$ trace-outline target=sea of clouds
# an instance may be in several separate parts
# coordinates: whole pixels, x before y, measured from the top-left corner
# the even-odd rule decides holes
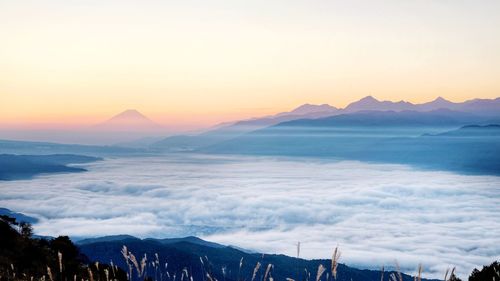
[[[373,164],[350,161],[330,161],[260,157],[219,157],[199,155],[167,155],[159,157],[114,158],[84,166],[90,170],[85,173],[43,176],[30,180],[0,182],[0,206],[40,218],[35,228],[36,233],[42,235],[69,235],[75,237],[90,237],[118,234],[163,238],[196,235],[208,240],[258,251],[296,255],[296,242],[301,241],[301,258],[329,258],[337,244],[342,250],[342,262],[356,267],[375,268],[393,265],[396,259],[406,273],[413,273],[419,263],[423,264],[428,277],[442,277],[447,267],[456,266],[459,274],[465,276],[474,268],[500,258],[500,177],[460,175],[448,172],[416,170],[408,166]]]

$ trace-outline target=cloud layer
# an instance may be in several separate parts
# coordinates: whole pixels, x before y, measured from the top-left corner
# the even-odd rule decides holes
[[[86,173],[45,176],[31,180],[0,183],[0,206],[39,217],[40,221],[35,227],[36,233],[44,235],[67,235],[83,237],[125,233],[142,237],[168,237],[197,235],[209,240],[265,252],[295,255],[297,241],[301,241],[301,256],[308,258],[329,258],[333,248],[339,245],[343,253],[342,259],[346,264],[376,269],[382,265],[390,266],[397,259],[405,271],[412,273],[418,263],[423,263],[428,276],[440,277],[448,266],[457,266],[459,273],[465,276],[474,267],[489,263],[500,256],[500,177],[467,176],[444,172],[420,171],[405,166],[372,164],[348,161],[332,162],[305,159],[193,156],[166,155],[161,157],[112,159],[84,166],[91,170]]]

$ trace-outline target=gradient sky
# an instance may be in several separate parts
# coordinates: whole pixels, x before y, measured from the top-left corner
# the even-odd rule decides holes
[[[204,0],[163,1],[46,0],[0,0],[0,124],[53,123],[88,124],[101,121],[127,108],[135,108],[163,124],[178,123],[201,126],[224,121],[285,111],[304,103],[328,103],[340,107],[369,94],[381,99],[422,102],[441,96],[457,102],[476,97],[495,98],[500,94],[500,1],[422,0],[373,1],[293,0],[212,1]]]

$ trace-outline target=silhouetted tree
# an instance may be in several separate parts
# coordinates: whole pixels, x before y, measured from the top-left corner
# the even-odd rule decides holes
[[[127,279],[126,274],[123,270],[114,268],[112,270],[109,265],[101,264],[98,267],[90,262],[88,258],[81,254],[77,246],[66,236],[62,236],[49,240],[32,238],[33,230],[31,225],[27,223],[17,223],[15,219],[5,216],[0,216],[0,281],[13,281],[30,280],[33,276],[35,281],[42,276],[47,275],[47,267],[50,267],[55,281],[80,279],[90,280],[89,275],[89,268],[92,273],[95,280],[113,280],[124,281]],[[91,264],[90,268],[87,264]]]
[[[23,238],[31,238],[31,237],[33,234],[33,228],[31,224],[26,222],[21,222],[19,225],[20,230],[20,234],[21,234]]]
[[[500,264],[497,260],[490,265],[489,266],[485,266],[479,271],[478,269],[474,269],[471,274],[468,280],[471,281],[496,280],[500,280]]]

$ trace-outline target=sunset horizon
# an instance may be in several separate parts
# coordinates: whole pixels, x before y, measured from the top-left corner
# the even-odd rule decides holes
[[[500,0],[0,0],[0,281],[439,281],[480,281],[500,279]]]
[[[72,1],[48,0],[43,2],[29,1],[2,1],[0,12],[0,34],[4,43],[0,45],[0,123],[61,123],[88,124],[97,123],[125,109],[136,108],[160,123],[194,129],[231,121],[283,112],[305,103],[319,104],[326,103],[340,108],[369,94],[383,100],[419,102],[429,101],[438,96],[457,102],[475,98],[495,98],[500,96],[500,54],[500,38],[494,35],[500,20],[493,11],[500,9],[498,2],[488,1],[476,6],[471,2],[430,1],[389,1],[382,3],[360,0],[350,2],[336,1],[318,1],[311,5],[303,1],[277,1],[271,4],[266,1],[217,1],[210,3],[195,0],[178,3],[147,1],[142,5],[129,1]]]
[[[302,105],[322,105],[326,104],[337,108],[342,109],[354,102],[367,97],[373,97],[379,101],[400,102],[406,102],[414,104],[420,104],[432,102],[439,98],[454,103],[459,103],[474,100],[494,100],[500,98],[500,96],[486,97],[477,97],[460,100],[454,100],[441,96],[437,96],[430,99],[417,102],[403,99],[395,100],[391,100],[381,99],[376,96],[371,95],[367,95],[355,100],[350,101],[341,107],[335,103],[323,102],[313,103],[306,101],[287,108],[259,108],[258,110],[246,112],[242,110],[220,115],[216,112],[202,114],[185,112],[178,115],[171,116],[166,112],[154,112],[150,114],[146,111],[135,107],[123,108],[117,111],[102,113],[102,115],[94,116],[85,115],[77,116],[70,114],[66,115],[64,114],[58,115],[50,114],[47,120],[43,115],[38,115],[34,120],[30,119],[17,118],[12,122],[0,122],[0,129],[18,129],[22,130],[27,129],[59,129],[64,130],[77,129],[87,129],[106,121],[119,113],[129,110],[136,110],[158,124],[162,126],[166,129],[170,129],[172,133],[204,130],[215,126],[256,118],[261,118],[271,116],[277,114],[291,111]]]

